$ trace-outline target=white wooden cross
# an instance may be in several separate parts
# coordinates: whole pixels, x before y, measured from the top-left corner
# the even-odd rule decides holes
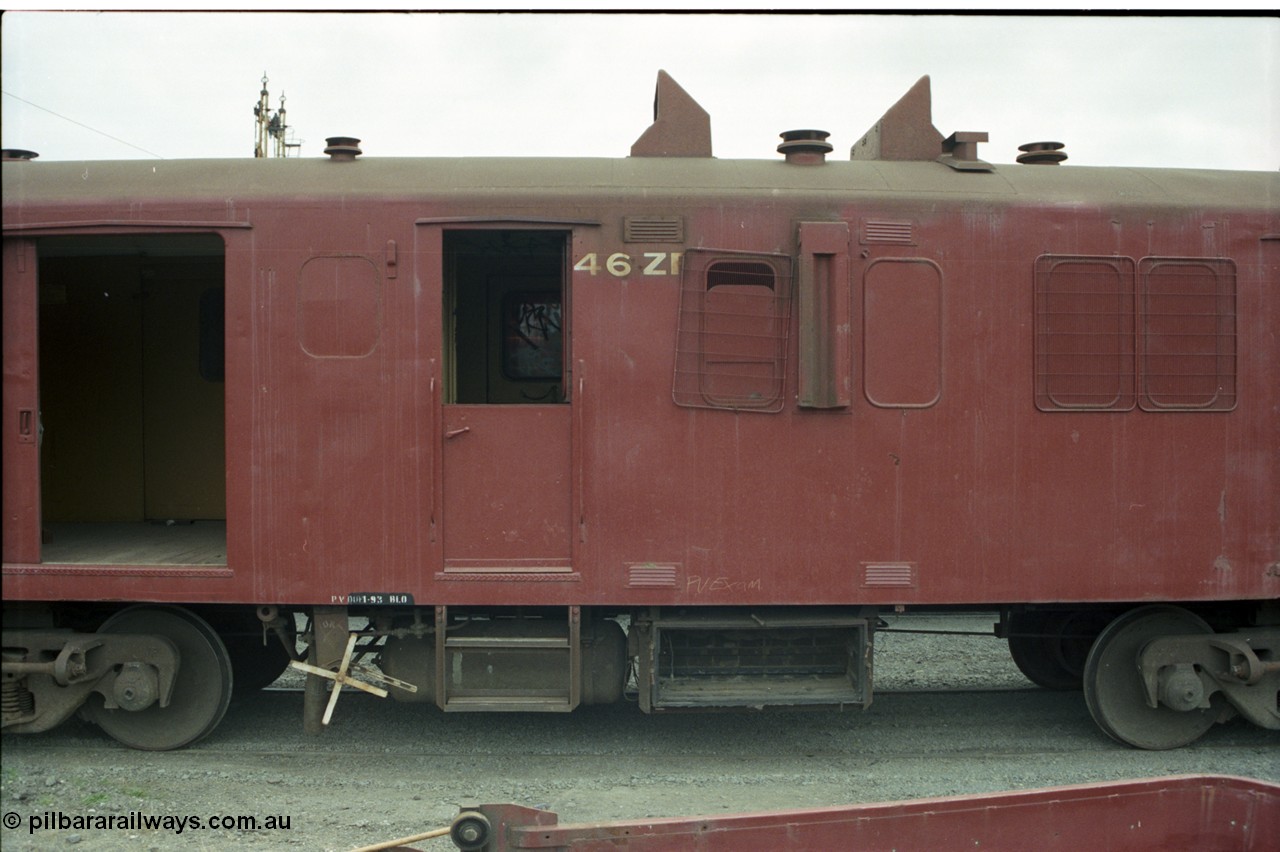
[[[290,661],[290,666],[306,673],[333,680],[329,701],[322,719],[322,724],[328,726],[339,696],[344,685],[348,685],[383,698],[388,696],[387,690],[354,678],[355,674],[412,692],[417,692],[417,686],[373,670],[366,666],[350,663],[359,634],[351,633],[340,666],[336,672],[296,660]]]

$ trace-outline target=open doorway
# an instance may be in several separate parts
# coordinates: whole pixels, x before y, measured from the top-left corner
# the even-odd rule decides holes
[[[215,235],[128,235],[120,236],[47,238],[39,242],[39,336],[41,423],[42,560],[46,563],[134,564],[226,564],[225,405],[224,380],[224,248]]]

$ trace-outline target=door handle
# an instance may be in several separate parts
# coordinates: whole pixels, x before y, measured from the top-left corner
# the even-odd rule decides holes
[[[463,427],[445,432],[444,436],[445,440],[450,440],[463,434],[470,431],[470,426],[465,426]]]
[[[37,434],[35,413],[33,409],[20,409],[18,413],[19,422],[18,425],[18,441],[21,443],[35,443]]]

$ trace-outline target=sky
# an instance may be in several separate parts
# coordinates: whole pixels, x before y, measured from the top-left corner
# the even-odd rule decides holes
[[[288,120],[301,157],[321,157],[327,136],[359,137],[365,156],[624,156],[651,122],[657,71],[663,68],[710,113],[715,157],[776,159],[780,132],[804,127],[826,130],[839,158],[923,75],[931,76],[934,126],[945,136],[955,131],[987,131],[977,156],[995,163],[1012,163],[1021,143],[1049,140],[1065,142],[1069,165],[1274,170],[1280,167],[1280,17],[1034,15],[678,13],[491,13],[9,12],[0,21],[2,147],[34,150],[45,160],[251,157],[255,135],[253,112],[265,72],[272,110],[285,95]]]

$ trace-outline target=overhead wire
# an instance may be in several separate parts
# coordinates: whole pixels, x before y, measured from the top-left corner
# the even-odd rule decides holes
[[[164,156],[105,132],[23,98],[6,91],[0,90],[5,95],[37,109],[45,112],[122,144],[160,159],[166,159]]]

